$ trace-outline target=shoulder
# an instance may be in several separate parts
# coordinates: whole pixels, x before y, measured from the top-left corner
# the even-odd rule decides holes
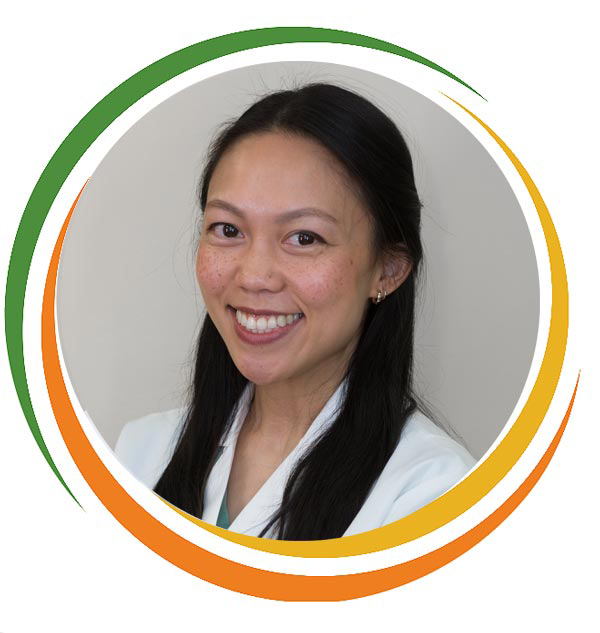
[[[449,479],[453,479],[457,474],[460,478],[474,466],[475,460],[466,448],[460,444],[421,412],[417,411],[409,416],[397,447],[391,457],[388,465],[392,471],[400,469],[406,472],[425,469],[432,474],[445,474]]]
[[[120,434],[115,447],[115,454],[122,464],[127,467],[134,476],[150,487],[154,487],[168,463],[170,459],[180,432],[185,414],[185,408],[181,408],[150,414],[126,423]]]
[[[456,484],[474,467],[476,461],[467,450],[418,410],[409,417],[398,444],[347,534],[370,530],[395,521],[415,511],[439,497]]]

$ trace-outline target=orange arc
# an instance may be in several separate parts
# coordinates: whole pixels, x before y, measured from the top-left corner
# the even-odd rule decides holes
[[[44,292],[42,312],[42,356],[50,400],[60,431],[74,461],[88,484],[100,500],[122,525],[148,547],[167,560],[189,573],[214,584],[245,594],[271,599],[293,601],[333,601],[350,599],[374,594],[400,586],[430,573],[455,559],[478,543],[508,517],[532,489],[543,473],[555,452],[569,418],[577,390],[578,380],[563,420],[554,438],[537,465],[515,492],[497,509],[484,520],[464,534],[447,544],[418,558],[380,570],[336,576],[307,576],[261,570],[220,557],[184,539],[162,524],[127,494],[98,457],[83,430],[72,407],[61,370],[56,336],[54,311],[58,265],[67,226],[80,196],[81,190],[63,225],[52,255]]]

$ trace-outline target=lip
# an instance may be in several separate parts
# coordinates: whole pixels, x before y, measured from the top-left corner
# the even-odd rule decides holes
[[[234,329],[239,338],[244,342],[253,345],[263,345],[275,342],[285,337],[289,334],[303,321],[304,316],[283,327],[278,327],[270,332],[261,334],[250,332],[237,321],[236,314],[236,309],[255,315],[278,315],[287,313],[268,311],[253,311],[252,309],[240,307],[234,309],[232,306],[227,306],[227,310],[232,318]]]

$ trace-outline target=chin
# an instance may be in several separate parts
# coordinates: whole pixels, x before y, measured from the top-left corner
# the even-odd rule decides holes
[[[239,363],[234,360],[235,364],[242,375],[248,380],[256,385],[268,385],[277,382],[282,379],[281,372],[262,366],[258,366],[253,363]]]

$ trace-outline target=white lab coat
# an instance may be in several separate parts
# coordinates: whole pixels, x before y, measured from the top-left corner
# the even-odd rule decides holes
[[[413,512],[440,496],[465,476],[476,462],[468,451],[456,442],[420,412],[414,412],[408,419],[396,448],[358,513],[344,534],[349,535],[371,530],[399,519]],[[175,409],[170,411],[152,414],[127,423],[118,440],[115,451],[118,459],[141,481],[153,489],[169,461],[181,426],[184,409]],[[287,479],[299,459],[315,439],[331,424],[340,401],[343,385],[340,385],[313,422],[302,439],[229,526],[229,530],[249,535],[258,536],[273,512],[279,506]],[[226,489],[232,464],[238,434],[252,400],[253,385],[249,384],[243,393],[235,413],[230,430],[222,443],[222,450],[210,473],[204,495],[203,520],[215,526]]]

